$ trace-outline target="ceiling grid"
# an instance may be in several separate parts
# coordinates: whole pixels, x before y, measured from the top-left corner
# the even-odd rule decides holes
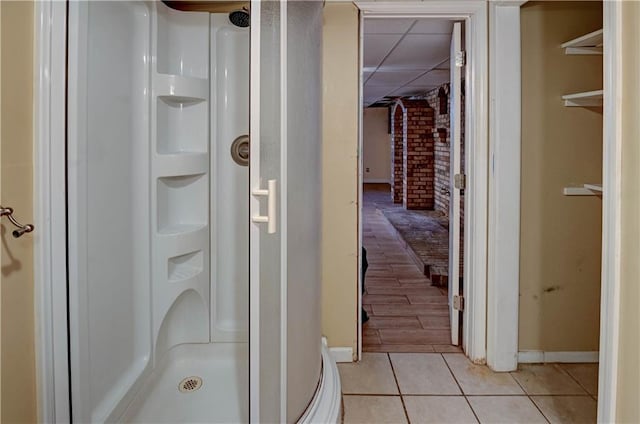
[[[369,106],[390,98],[420,95],[449,81],[449,54],[453,20],[437,19],[369,18],[364,21],[364,43],[363,66],[364,92],[364,107]]]

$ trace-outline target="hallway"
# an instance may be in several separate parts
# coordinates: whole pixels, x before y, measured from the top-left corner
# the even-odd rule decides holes
[[[392,209],[399,212],[402,207],[391,203],[387,185],[368,184],[363,194],[363,242],[368,252],[369,267],[366,276],[363,306],[371,318],[363,326],[363,353],[361,362],[338,364],[341,377],[343,406],[342,423],[591,423],[596,421],[598,364],[520,364],[517,372],[495,373],[485,365],[472,364],[459,347],[450,345],[450,332],[446,289],[435,288],[420,271],[407,251],[406,246],[382,212]]]
[[[434,287],[415,264],[405,247],[404,241],[396,235],[396,231],[385,217],[381,210],[402,210],[401,206],[392,204],[390,200],[389,186],[384,184],[367,184],[363,193],[363,243],[366,248],[369,266],[365,280],[365,294],[363,298],[363,306],[371,318],[363,327],[363,351],[368,352],[461,352],[461,348],[450,345],[450,331],[446,289]]]

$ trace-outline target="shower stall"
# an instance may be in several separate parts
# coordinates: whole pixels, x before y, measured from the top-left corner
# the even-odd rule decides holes
[[[321,40],[322,6],[321,1],[252,1],[250,7],[217,13],[176,10],[159,1],[80,1],[68,2],[67,123],[67,228],[70,409],[73,422],[283,422],[336,420],[339,407],[339,383],[334,365],[321,342],[319,295],[320,274]]]

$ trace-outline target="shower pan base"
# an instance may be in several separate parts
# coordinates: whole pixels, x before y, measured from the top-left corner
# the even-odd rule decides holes
[[[237,423],[248,422],[248,358],[247,343],[212,343],[210,344],[182,344],[171,349],[160,362],[144,387],[125,413],[122,422],[135,423]],[[202,379],[202,384],[196,389],[181,391],[180,384],[185,378],[196,377]]]

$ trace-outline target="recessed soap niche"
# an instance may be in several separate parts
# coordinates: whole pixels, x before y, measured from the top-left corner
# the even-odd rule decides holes
[[[157,21],[157,73],[180,75],[186,77],[200,78],[204,79],[208,78],[209,66],[209,14],[177,11],[169,8],[163,8],[158,10]]]
[[[169,258],[168,261],[168,278],[169,282],[178,282],[187,280],[201,273],[204,268],[204,256],[202,250],[198,250],[193,252]]]
[[[207,153],[207,137],[208,133],[207,124],[208,111],[207,102],[201,99],[167,96],[157,97],[157,153],[162,154],[191,153]]]
[[[158,214],[157,219],[158,233],[163,234],[175,234],[192,231],[207,226],[208,204],[208,197],[207,193],[208,187],[206,174],[199,174],[195,175],[167,177],[157,178],[157,208]]]

